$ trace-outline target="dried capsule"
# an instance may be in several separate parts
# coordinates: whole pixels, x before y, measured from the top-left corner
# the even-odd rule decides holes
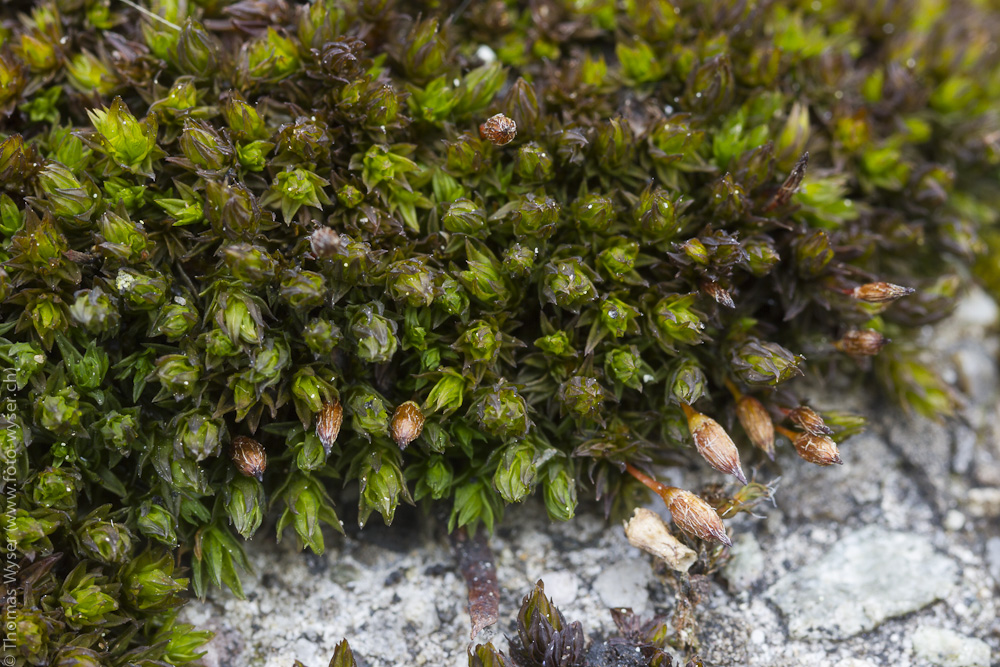
[[[757,399],[748,395],[744,395],[736,402],[736,410],[738,419],[753,444],[762,450],[770,459],[774,461],[774,443],[775,435],[774,426],[770,416],[763,404]]]
[[[391,419],[389,430],[390,435],[400,448],[404,449],[420,435],[423,429],[424,417],[417,403],[411,401],[407,401],[396,408]]]
[[[343,409],[339,401],[335,400],[332,402],[324,403],[317,415],[316,428],[315,432],[328,455],[339,434],[343,419]]]
[[[826,466],[843,463],[840,457],[838,448],[835,442],[827,436],[808,433],[799,433],[792,441],[797,452],[806,461],[822,466]]]
[[[494,145],[501,146],[509,143],[515,138],[517,130],[517,126],[514,120],[501,113],[492,116],[479,126],[480,138],[490,141]]]
[[[334,255],[341,246],[342,242],[339,234],[334,230],[328,227],[322,226],[312,232],[309,238],[310,243],[313,254],[319,258],[328,258]]]
[[[805,151],[794,165],[789,175],[778,190],[774,195],[764,210],[769,212],[787,205],[801,184],[804,178],[808,164],[809,153]]]
[[[913,288],[905,287],[885,282],[875,282],[858,286],[848,292],[855,299],[872,303],[879,303],[888,302],[910,294],[915,291]]]
[[[746,484],[747,480],[741,468],[738,450],[729,435],[718,422],[695,410],[686,404],[682,404],[695,445],[699,453],[712,467],[721,472],[735,476],[741,483]]]
[[[838,341],[834,345],[840,350],[852,356],[875,356],[885,345],[891,341],[875,330],[867,329],[865,330],[853,330],[848,332]]]
[[[832,429],[826,425],[822,417],[814,410],[806,406],[800,406],[788,412],[788,418],[804,430],[813,435],[829,435],[833,433]]]
[[[626,536],[630,544],[649,553],[661,559],[673,570],[686,573],[690,567],[697,559],[697,554],[674,537],[662,520],[656,513],[646,508],[637,507],[634,511],[633,517],[624,524]]]
[[[263,473],[266,469],[267,461],[266,453],[262,445],[254,439],[244,436],[237,436],[232,439],[230,456],[237,468],[243,475],[256,478],[258,481],[262,481]]]
[[[681,530],[687,534],[706,541],[715,540],[729,546],[733,545],[725,530],[725,526],[715,510],[709,504],[693,493],[671,486],[665,497],[668,508],[674,521]]]
[[[701,289],[721,305],[727,308],[735,308],[735,304],[730,292],[716,282],[712,281],[704,281],[701,285]]]

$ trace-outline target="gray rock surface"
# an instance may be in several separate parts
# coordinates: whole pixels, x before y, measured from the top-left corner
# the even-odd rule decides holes
[[[983,293],[972,293],[950,321],[925,331],[936,369],[959,389],[971,390],[957,419],[939,425],[889,408],[855,386],[817,388],[807,396],[816,408],[859,410],[871,416],[871,429],[841,446],[844,465],[829,469],[805,464],[783,440],[774,464],[748,449],[743,451],[746,472],[762,482],[779,479],[774,506],[759,506],[760,519],[743,514],[726,522],[737,545],[723,575],[699,581],[702,598],[696,612],[701,656],[709,667],[924,667],[947,664],[935,648],[958,636],[959,646],[976,646],[972,664],[1000,665],[1000,526],[989,490],[1000,488],[1000,399],[998,376],[997,308]],[[328,552],[322,556],[297,553],[291,539],[276,546],[272,532],[263,531],[247,548],[255,573],[245,578],[246,601],[215,590],[206,602],[187,605],[183,618],[217,631],[204,662],[210,667],[291,667],[296,657],[308,667],[326,667],[336,643],[346,636],[365,667],[465,667],[469,633],[466,591],[439,523],[402,508],[389,530],[374,520],[362,531],[327,535]],[[628,544],[619,521],[604,521],[595,507],[581,506],[576,519],[563,525],[550,522],[537,498],[508,510],[491,541],[501,593],[499,623],[479,636],[505,650],[521,598],[540,577],[568,620],[580,620],[590,636],[607,636],[615,630],[607,606],[627,603],[669,617],[675,612],[675,578],[649,556]],[[846,569],[844,561],[863,553],[871,567],[879,567],[872,544],[883,545],[882,560],[898,564],[890,576],[907,583],[901,596],[877,581],[885,595],[873,605],[846,607],[858,620],[848,621],[832,610],[823,618],[823,601],[789,592],[782,607],[771,599],[781,584],[828,564],[817,578],[835,583],[829,573],[840,570],[844,586],[830,595],[856,590],[871,573]],[[663,480],[694,490],[721,480],[711,470],[664,470]],[[799,630],[804,615],[818,619],[836,634]],[[666,518],[662,503],[647,506]],[[911,611],[897,617],[904,598]],[[982,663],[983,645],[992,653]],[[852,635],[852,627],[872,628]],[[916,569],[908,558],[921,557]],[[934,583],[932,571],[945,578]]]
[[[912,640],[914,652],[916,656],[940,667],[989,667],[991,663],[991,649],[985,641],[963,635],[953,631],[931,626],[919,626],[913,635]]]
[[[1000,588],[1000,537],[992,537],[986,542],[985,551],[985,556],[987,568],[989,573]]]
[[[628,607],[638,614],[644,614],[647,610],[649,595],[646,589],[652,577],[652,571],[648,559],[641,557],[634,559],[628,559],[612,564],[602,571],[593,581],[593,590],[607,608],[620,607]]]
[[[748,589],[760,579],[764,571],[766,556],[752,532],[740,534],[734,541],[730,558],[723,568],[723,575],[728,582],[731,590],[736,591],[743,591]]]
[[[876,525],[850,533],[836,543],[819,559],[784,576],[769,588],[765,594],[785,613],[791,638],[800,639],[830,638],[843,639],[874,628],[887,619],[918,610],[946,596],[954,586],[958,569],[954,561],[938,552],[926,538],[914,533],[890,532]]]
[[[969,512],[975,517],[994,518],[1000,517],[1000,488],[988,487],[983,488],[976,488],[969,490],[967,498]]]

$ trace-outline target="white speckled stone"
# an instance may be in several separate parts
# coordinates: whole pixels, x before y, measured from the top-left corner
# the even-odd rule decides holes
[[[920,658],[940,667],[989,667],[991,656],[990,646],[982,640],[966,636],[950,630],[926,625],[917,628],[912,637],[914,653]]]
[[[950,559],[938,553],[926,537],[911,533],[891,532],[879,527],[867,527],[843,538],[818,560],[784,576],[767,590],[767,595],[781,610],[788,620],[789,632],[793,638],[810,639],[830,638],[843,639],[876,627],[885,620],[917,610],[947,595],[955,584],[957,565]]]
[[[737,536],[731,551],[731,557],[724,567],[723,574],[729,584],[730,589],[734,591],[742,591],[749,588],[760,579],[764,569],[765,561],[765,555],[753,533],[742,533]]]
[[[558,606],[569,604],[575,601],[577,596],[580,585],[580,580],[573,572],[567,571],[545,572],[540,578],[544,581],[546,595]]]
[[[648,592],[646,588],[652,575],[652,571],[647,559],[626,559],[611,565],[600,573],[593,583],[593,587],[606,607],[630,607],[637,615],[645,612],[648,605]]]

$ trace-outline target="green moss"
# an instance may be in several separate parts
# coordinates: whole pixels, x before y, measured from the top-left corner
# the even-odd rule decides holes
[[[1000,75],[994,43],[1000,16],[976,4],[921,0],[882,5],[809,1],[773,5],[667,0],[504,2],[321,0],[308,5],[157,1],[147,15],[121,3],[50,1],[12,7],[0,31],[0,354],[4,368],[4,451],[17,474],[7,533],[20,559],[19,652],[28,664],[48,664],[74,651],[81,665],[195,661],[203,636],[173,622],[182,589],[227,585],[239,595],[243,540],[270,522],[316,552],[323,549],[323,524],[341,528],[332,499],[342,484],[358,485],[358,520],[376,512],[390,522],[399,502],[450,502],[452,526],[494,526],[508,503],[539,490],[553,519],[569,520],[580,497],[596,497],[621,510],[635,485],[624,464],[673,461],[693,443],[682,409],[689,405],[729,425],[743,391],[761,400],[775,423],[798,405],[794,379],[814,369],[877,378],[905,403],[928,413],[947,413],[954,402],[944,383],[912,358],[906,331],[946,315],[970,266],[995,293],[1000,291],[996,233]],[[423,434],[403,450],[391,439],[394,407],[412,400],[423,410]],[[859,301],[856,286],[882,280],[918,289],[895,303]],[[497,134],[479,126],[500,112],[516,124],[516,136]],[[757,463],[763,455],[735,429],[737,453]],[[322,411],[338,420],[314,435]],[[718,496],[715,508],[746,505]]]

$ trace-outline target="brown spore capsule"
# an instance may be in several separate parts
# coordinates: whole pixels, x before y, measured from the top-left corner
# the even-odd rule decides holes
[[[494,145],[501,146],[509,143],[516,137],[517,129],[515,121],[501,113],[498,113],[488,119],[479,126],[480,137],[491,142]]]
[[[814,410],[806,406],[799,406],[789,412],[788,416],[790,420],[807,432],[814,435],[829,435],[833,433],[832,429],[826,425],[822,417]]]
[[[759,400],[749,395],[743,395],[736,403],[737,418],[753,444],[763,451],[773,462],[774,458],[774,448],[775,432],[773,423],[767,410]]]
[[[261,482],[267,463],[267,457],[266,452],[261,444],[252,438],[244,436],[236,436],[232,439],[230,455],[236,467],[243,475],[255,478]]]
[[[691,434],[698,452],[712,467],[721,472],[735,476],[741,483],[746,484],[747,480],[742,470],[738,450],[729,435],[718,422],[686,405],[682,404]]]
[[[792,441],[795,448],[801,458],[811,463],[822,466],[829,466],[835,464],[842,464],[843,462],[839,454],[839,450],[835,442],[830,438],[824,435],[817,435],[809,433],[799,433]]]
[[[915,291],[913,288],[906,287],[886,282],[874,282],[858,286],[850,291],[850,295],[856,299],[872,303],[880,303],[893,301],[903,296],[909,295]]]
[[[418,405],[413,401],[407,401],[396,408],[391,419],[389,431],[390,435],[400,448],[404,449],[422,433],[424,422],[424,417]]]
[[[732,545],[721,519],[712,506],[697,496],[685,490],[662,484],[626,462],[625,471],[646,486],[661,496],[671,513],[675,523],[685,533],[704,540],[717,540],[728,546]]]
[[[340,247],[342,243],[340,236],[336,231],[328,227],[322,226],[316,229],[310,234],[309,239],[311,248],[314,255],[319,258],[328,258],[334,255]]]
[[[841,339],[834,344],[837,348],[846,353],[853,356],[873,356],[879,353],[882,348],[891,341],[879,332],[869,329],[848,331]]]
[[[335,400],[332,402],[324,403],[317,416],[315,432],[328,455],[339,434],[343,420],[343,409],[339,401]]]
[[[669,492],[669,499],[665,498],[673,520],[680,529],[687,534],[706,541],[718,541],[730,547],[732,543],[726,532],[724,524],[718,514],[710,505],[695,494],[672,486]]]
[[[735,308],[735,304],[730,292],[716,282],[712,281],[705,281],[701,284],[702,290],[712,297],[719,304],[727,308]]]

